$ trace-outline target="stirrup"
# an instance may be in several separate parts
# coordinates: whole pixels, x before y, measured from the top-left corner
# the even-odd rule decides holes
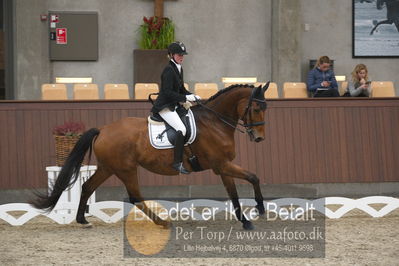
[[[183,163],[181,162],[179,163],[174,163],[172,166],[175,170],[182,174],[190,174],[190,172],[184,168]]]

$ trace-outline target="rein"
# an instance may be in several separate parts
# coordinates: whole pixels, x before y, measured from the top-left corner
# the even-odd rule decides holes
[[[205,109],[211,112],[217,116],[222,122],[233,128],[233,129],[245,134],[245,131],[239,128],[235,125],[233,125],[237,122],[235,120],[229,117],[223,115],[219,113],[208,107],[199,101],[197,99],[196,103]],[[238,122],[237,124],[243,126],[245,126],[244,125]],[[230,120],[232,122],[230,122],[226,120]]]
[[[264,125],[265,123],[264,121],[260,122],[250,123],[249,124],[245,123],[237,122],[233,119],[224,115],[221,114],[210,108],[199,101],[197,99],[196,103],[205,109],[211,112],[217,116],[221,121],[231,127],[235,130],[239,131],[241,133],[250,133],[253,131],[252,127],[257,126]],[[266,103],[266,101],[264,100],[257,99],[255,98],[251,95],[247,106],[243,115],[239,120],[244,121],[244,119],[247,115],[251,107],[252,101],[255,101],[261,103]],[[237,127],[238,125],[244,127],[245,131]],[[237,123],[237,126],[233,124]]]
[[[251,134],[253,131],[252,127],[264,125],[265,123],[264,121],[260,122],[251,123],[247,124],[248,123],[242,123],[231,118],[221,114],[210,108],[198,100],[196,100],[196,103],[205,109],[211,112],[217,116],[222,122],[231,127],[235,130],[239,131],[241,133],[246,133]],[[253,101],[266,104],[266,101],[255,98],[254,98],[253,94],[252,94],[248,102],[247,106],[243,115],[239,120],[244,121],[244,119],[248,114],[249,110],[251,107]],[[155,95],[159,95],[159,93],[153,93],[149,94],[148,99],[153,105],[154,103],[152,99],[151,96]],[[245,131],[237,127],[240,126],[245,128]],[[251,116],[250,119],[251,121]]]

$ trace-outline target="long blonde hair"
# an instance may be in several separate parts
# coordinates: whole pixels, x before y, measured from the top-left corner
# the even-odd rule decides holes
[[[327,56],[321,56],[317,61],[317,63],[316,63],[314,68],[318,67],[323,64],[326,63],[331,64],[331,61],[329,57]]]
[[[362,64],[358,64],[354,69],[351,74],[352,76],[352,81],[355,83],[360,82],[360,80],[358,76],[358,73],[363,70],[367,71],[366,72],[366,75],[364,79],[367,81],[368,81],[368,70],[366,66],[367,65]]]

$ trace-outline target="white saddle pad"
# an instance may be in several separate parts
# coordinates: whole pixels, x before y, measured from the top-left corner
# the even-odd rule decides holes
[[[166,131],[164,132],[166,128],[164,123],[160,122],[152,121],[149,117],[148,122],[149,138],[152,146],[157,149],[169,149],[175,147],[169,142]],[[190,108],[187,115],[189,118],[189,125],[191,129],[191,135],[188,141],[185,145],[191,144],[195,141],[196,135],[196,125],[194,116]],[[160,135],[163,133],[162,137]]]

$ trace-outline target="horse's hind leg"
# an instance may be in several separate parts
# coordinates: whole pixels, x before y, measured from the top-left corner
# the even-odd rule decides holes
[[[142,211],[157,225],[161,225],[165,228],[169,228],[171,226],[170,222],[166,221],[162,219],[149,208],[144,201],[144,199],[141,194],[138,181],[137,168],[135,168],[129,171],[118,172],[117,175],[125,185],[129,196],[129,201]]]
[[[90,223],[85,219],[85,213],[87,206],[87,202],[90,197],[95,190],[99,186],[108,178],[111,174],[99,165],[97,170],[96,171],[82,186],[82,191],[78,210],[76,220],[79,223],[90,227]]]

